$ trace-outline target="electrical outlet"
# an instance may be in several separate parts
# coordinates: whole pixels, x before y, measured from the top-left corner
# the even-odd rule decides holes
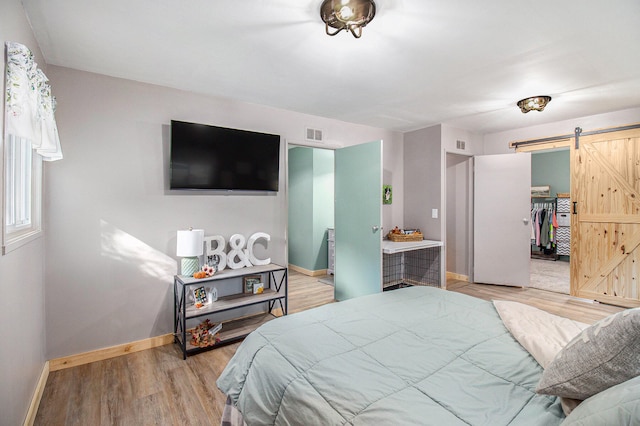
[[[432,218],[437,219],[438,217],[438,209],[432,209],[432,215],[431,213]]]

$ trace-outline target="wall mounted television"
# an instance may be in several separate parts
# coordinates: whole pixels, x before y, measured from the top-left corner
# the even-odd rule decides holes
[[[171,120],[170,184],[170,189],[242,191],[278,191],[279,179],[280,135],[276,135],[179,121]]]

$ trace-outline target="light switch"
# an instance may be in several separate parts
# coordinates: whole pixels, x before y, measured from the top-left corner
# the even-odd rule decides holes
[[[437,219],[438,217],[438,209],[432,209],[432,218]]]

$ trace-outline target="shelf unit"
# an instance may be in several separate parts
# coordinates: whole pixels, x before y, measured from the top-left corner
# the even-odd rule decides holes
[[[571,223],[570,198],[568,193],[566,196],[558,196],[557,203],[557,219],[559,226],[557,230],[557,255],[570,256]]]
[[[258,327],[276,317],[273,310],[278,305],[283,315],[287,315],[288,305],[288,268],[275,264],[237,269],[227,269],[217,272],[214,276],[202,279],[178,275],[174,276],[174,339],[183,352],[183,360],[189,355],[197,353],[241,340]],[[231,311],[260,304],[264,304],[268,308],[268,312],[241,317],[237,317],[223,322],[223,327],[219,334],[220,342],[210,346],[204,347],[193,346],[190,342],[190,336],[186,321]],[[261,275],[265,291],[261,294],[245,294],[241,292],[221,297],[216,301],[201,308],[197,308],[187,300],[190,288],[217,284],[219,288],[235,280],[239,280],[248,275]]]

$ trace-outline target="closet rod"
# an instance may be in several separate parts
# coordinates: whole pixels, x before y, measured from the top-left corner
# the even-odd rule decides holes
[[[523,146],[527,146],[551,142],[569,140],[573,138],[577,139],[581,136],[593,135],[633,129],[640,128],[640,123],[628,125],[611,128],[583,132],[580,127],[576,127],[574,134],[561,135],[557,136],[538,139],[509,142],[509,148],[516,148]]]
[[[559,141],[569,140],[575,136],[572,134],[570,135],[564,135],[544,138],[531,140],[520,141],[510,142],[509,144],[509,148],[517,148],[521,146],[528,146],[545,143]]]

